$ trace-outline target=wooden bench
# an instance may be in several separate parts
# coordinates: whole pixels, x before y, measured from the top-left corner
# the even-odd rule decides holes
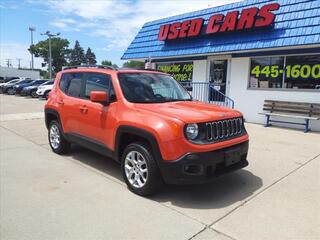
[[[265,127],[270,127],[272,122],[277,123],[284,123],[289,124],[302,125],[305,127],[304,130],[305,133],[309,132],[310,130],[309,126],[310,120],[320,120],[320,103],[314,103],[296,102],[282,101],[268,100],[264,100],[263,113],[259,113],[266,116],[266,123]],[[275,120],[271,120],[271,117],[280,117],[293,118],[297,120],[302,119],[304,120],[304,123],[298,122],[291,122]]]

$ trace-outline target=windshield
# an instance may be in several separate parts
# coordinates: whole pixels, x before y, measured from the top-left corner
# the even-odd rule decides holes
[[[55,82],[49,80],[49,81],[44,82],[46,83],[41,84],[41,86],[47,85],[51,85]]]
[[[186,90],[170,76],[162,74],[150,73],[120,73],[118,76],[123,94],[128,101],[136,103],[157,103],[179,101],[191,101],[192,99]]]
[[[8,84],[16,83],[22,80],[18,79],[14,79],[16,80],[12,80],[8,82],[6,83]]]

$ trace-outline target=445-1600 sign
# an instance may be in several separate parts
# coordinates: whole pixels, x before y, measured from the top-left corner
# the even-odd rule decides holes
[[[281,74],[285,73],[287,78],[304,78],[306,79],[311,77],[315,79],[320,78],[320,64],[317,64],[313,65],[287,65],[284,70],[279,66],[278,65],[266,66],[261,66],[257,65],[251,70],[251,74],[256,76],[258,79],[262,74],[266,77],[277,78]]]

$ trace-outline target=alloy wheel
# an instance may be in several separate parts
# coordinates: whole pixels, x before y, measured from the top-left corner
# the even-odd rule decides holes
[[[143,155],[137,151],[131,151],[126,155],[124,164],[125,170],[125,174],[127,179],[132,186],[136,188],[141,188],[146,184],[148,177],[148,170],[146,161]]]
[[[52,125],[50,129],[49,134],[50,143],[53,149],[58,149],[60,145],[60,133],[59,129],[57,125]]]

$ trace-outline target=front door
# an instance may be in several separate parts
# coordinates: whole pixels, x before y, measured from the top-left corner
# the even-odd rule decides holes
[[[106,74],[90,72],[85,74],[84,79],[85,83],[83,100],[82,98],[81,102],[82,112],[79,118],[79,131],[80,135],[84,136],[101,144],[105,145],[109,148],[112,148],[112,136],[111,134],[112,130],[112,126],[114,126],[116,107],[117,106],[116,102],[112,103],[108,105],[104,105],[100,103],[90,102],[90,93],[93,91],[104,91],[108,93],[110,100],[114,99],[114,92],[113,90],[111,76]]]
[[[226,95],[227,77],[228,64],[228,60],[210,60],[209,69],[209,81],[212,87],[216,90],[222,93],[223,95],[217,93],[212,89],[211,89],[209,97],[210,101],[223,101],[225,100],[223,96]]]

